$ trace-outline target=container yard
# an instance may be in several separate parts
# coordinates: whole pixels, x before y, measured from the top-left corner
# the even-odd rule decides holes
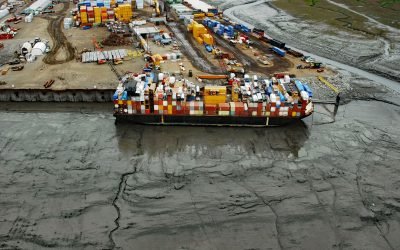
[[[26,90],[39,91],[43,89],[52,92],[72,90],[97,91],[101,90],[108,91],[104,100],[111,100],[110,91],[116,87],[118,76],[130,72],[142,72],[150,62],[146,58],[158,58],[157,65],[159,71],[180,75],[200,84],[197,76],[209,74],[224,74],[235,73],[239,77],[243,77],[245,73],[268,77],[277,72],[286,72],[301,78],[321,74],[312,69],[298,66],[308,64],[288,52],[286,57],[282,57],[273,50],[273,44],[255,32],[251,32],[243,25],[231,23],[214,7],[201,2],[191,2],[125,1],[120,2],[100,0],[96,1],[67,2],[59,1],[52,3],[45,1],[38,1],[31,4],[22,4],[3,17],[2,40],[4,47],[0,52],[2,65],[0,69],[3,93],[2,100],[40,100],[36,97],[29,97],[26,91],[20,96],[9,94],[15,90]],[[11,71],[17,61],[16,66],[24,65],[23,70]],[[50,80],[54,82],[50,87],[44,88],[45,83]],[[44,44],[36,44],[38,36]],[[333,74],[328,69],[323,74]],[[28,49],[20,50],[29,43]],[[28,75],[30,80],[26,81]]]

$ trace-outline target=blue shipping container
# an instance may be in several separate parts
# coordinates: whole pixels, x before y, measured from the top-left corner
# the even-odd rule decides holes
[[[284,50],[280,49],[277,47],[273,47],[272,50],[279,55],[283,57],[285,56],[286,52]]]
[[[299,80],[295,80],[295,84],[297,88],[299,91],[299,92],[304,91],[304,89],[303,85]]]
[[[309,87],[307,83],[303,83],[302,85],[303,85],[305,91],[308,93],[309,97],[313,97],[313,93],[311,88]]]

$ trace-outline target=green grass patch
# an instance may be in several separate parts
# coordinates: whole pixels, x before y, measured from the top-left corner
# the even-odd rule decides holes
[[[362,33],[371,36],[385,36],[385,31],[381,29],[372,27],[368,22],[367,18],[360,15],[356,14],[351,11],[329,3],[325,0],[278,0],[273,2],[275,6],[286,11],[296,17],[310,21],[324,23],[341,30],[344,30],[356,33]],[[380,13],[379,11],[375,11],[374,8],[383,9],[387,12],[400,12],[393,8],[395,8],[399,4],[395,3],[392,3],[391,8],[385,8],[381,7],[379,1],[355,0],[338,0],[335,2],[343,3],[360,13],[376,18],[376,13]],[[386,15],[380,14],[379,17],[388,19],[393,21],[400,17],[400,14],[394,18]],[[373,2],[375,2],[375,7],[369,5]]]

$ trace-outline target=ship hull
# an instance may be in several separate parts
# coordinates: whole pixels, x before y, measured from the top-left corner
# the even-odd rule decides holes
[[[172,125],[201,126],[238,126],[257,127],[280,126],[292,123],[301,120],[307,116],[299,117],[260,117],[238,116],[224,116],[202,115],[195,116],[193,115],[169,115],[147,114],[113,114],[116,118],[116,123],[123,122],[129,122],[139,124],[162,125]]]

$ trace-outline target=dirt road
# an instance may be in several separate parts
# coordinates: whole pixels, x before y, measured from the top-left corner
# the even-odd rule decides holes
[[[50,20],[48,25],[47,30],[51,37],[53,41],[53,47],[50,52],[46,54],[43,60],[44,63],[52,65],[56,64],[60,64],[71,61],[75,58],[75,50],[64,34],[62,28],[63,22],[66,12],[69,8],[69,1],[63,3],[63,9],[56,13],[43,18]]]

